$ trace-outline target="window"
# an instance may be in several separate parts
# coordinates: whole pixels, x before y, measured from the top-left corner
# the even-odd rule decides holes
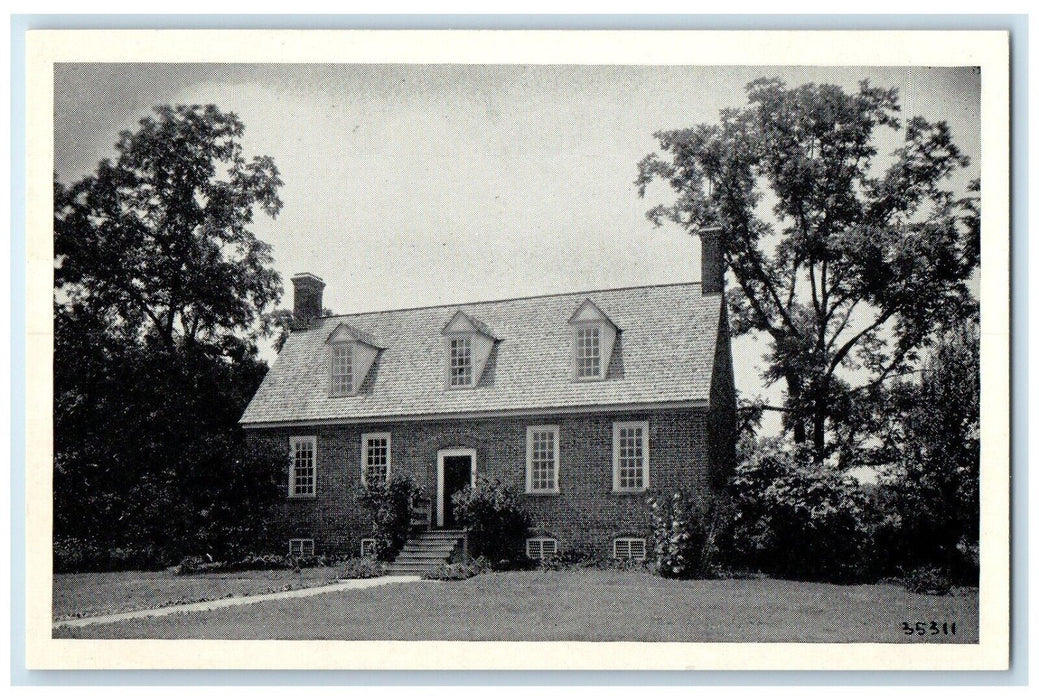
[[[558,493],[559,444],[559,431],[558,426],[532,426],[527,428],[527,493]]]
[[[349,394],[353,392],[353,343],[336,343],[332,345],[331,366],[331,393],[335,395]]]
[[[291,461],[289,478],[289,497],[313,497],[316,493],[316,438],[312,436],[304,437],[291,437],[290,442]]]
[[[385,433],[362,434],[362,479],[364,484],[373,486],[386,483],[390,475],[390,433]]]
[[[601,354],[600,331],[600,326],[584,326],[576,329],[576,369],[578,378],[595,378],[601,376],[600,365]]]
[[[361,542],[360,556],[365,557],[375,557],[375,552],[376,540],[373,538],[363,538]]]
[[[314,539],[289,539],[289,557],[295,557],[314,556],[315,550]]]
[[[648,422],[619,422],[613,424],[613,468],[613,487],[615,492],[633,492],[642,491],[648,488]]]
[[[526,556],[530,559],[544,559],[558,553],[558,543],[556,539],[550,538],[530,538],[526,540]]]
[[[613,558],[622,559],[645,560],[646,556],[646,540],[642,538],[621,537],[623,538],[616,538],[613,542]]]
[[[470,336],[450,338],[449,345],[449,383],[450,387],[472,386],[473,369],[472,364],[472,341]]]

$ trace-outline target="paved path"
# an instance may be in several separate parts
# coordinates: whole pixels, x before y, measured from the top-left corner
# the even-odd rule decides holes
[[[421,580],[419,576],[383,576],[378,578],[342,580],[333,584],[256,595],[242,596],[135,611],[63,620],[54,622],[52,628],[69,627],[84,627],[89,625],[109,623],[132,619],[155,617],[178,613],[206,611],[282,599],[299,598],[346,590],[362,589],[389,584],[408,582]]]

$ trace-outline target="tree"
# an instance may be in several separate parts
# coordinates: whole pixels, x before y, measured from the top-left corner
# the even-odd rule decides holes
[[[888,463],[881,484],[893,494],[893,509],[898,517],[898,549],[908,560],[902,563],[912,566],[934,565],[959,573],[976,553],[979,532],[980,398],[980,360],[978,330],[973,323],[964,323],[945,332],[926,362],[918,382],[902,382],[891,388],[882,412],[886,426],[879,451]]]
[[[952,141],[947,124],[914,117],[905,124],[904,140],[881,173],[873,138],[880,129],[901,130],[897,92],[861,83],[857,92],[849,94],[837,86],[807,84],[791,89],[778,79],[760,79],[747,85],[748,107],[723,110],[718,124],[655,133],[661,152],[643,158],[636,183],[641,197],[656,180],[665,183],[677,196],[671,204],[654,206],[647,215],[657,226],[667,219],[694,235],[707,228],[720,227],[725,260],[736,284],[729,297],[734,333],[763,333],[769,341],[767,382],[785,381],[784,405],[767,407],[784,413],[784,426],[798,445],[811,445],[817,464],[860,439],[857,408],[885,381],[911,369],[938,326],[971,313],[975,305],[967,284],[979,260],[978,182],[971,183],[969,196],[958,198],[941,184],[969,162]],[[836,457],[849,467],[853,450],[846,449]]]
[[[287,455],[262,454],[246,446],[236,422],[268,369],[257,353],[256,338],[267,331],[264,310],[280,301],[281,281],[271,266],[270,248],[249,230],[256,207],[273,217],[282,206],[276,194],[281,181],[270,157],[245,161],[239,141],[245,129],[236,116],[211,106],[156,107],[155,116],[141,120],[139,130],[120,134],[116,163],[102,160],[95,173],[68,187],[55,180],[55,395],[54,538],[87,543],[86,549],[104,559],[107,548],[143,552],[134,565],[166,563],[186,553],[205,551],[217,556],[237,556],[262,540],[266,515]],[[86,561],[71,551],[70,556],[88,567],[113,565]]]
[[[276,193],[282,182],[272,159],[264,155],[246,162],[240,142],[245,127],[234,113],[222,113],[214,104],[155,108],[155,116],[142,119],[136,132],[123,131],[115,147],[120,154],[114,163],[102,160],[95,173],[68,187],[55,182],[55,284],[62,299],[108,314],[113,327],[130,336],[152,335],[167,350],[180,341],[218,343],[241,332],[253,332],[265,308],[281,297],[280,277],[271,267],[270,247],[249,230],[255,207],[274,218],[283,206]]]

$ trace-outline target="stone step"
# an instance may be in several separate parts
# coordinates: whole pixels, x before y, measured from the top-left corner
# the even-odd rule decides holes
[[[395,560],[396,562],[413,561],[446,561],[450,553],[428,552],[401,552]]]
[[[405,549],[410,547],[414,548],[440,550],[441,549],[453,549],[457,544],[456,540],[435,541],[415,540],[409,540],[405,545]]]

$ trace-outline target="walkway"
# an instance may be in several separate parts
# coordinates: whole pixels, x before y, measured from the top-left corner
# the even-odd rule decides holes
[[[63,620],[52,623],[52,628],[71,627],[83,627],[96,624],[104,624],[132,619],[156,617],[180,613],[208,611],[275,600],[306,597],[346,590],[364,589],[383,585],[416,581],[420,580],[420,576],[383,576],[379,578],[342,580],[333,584],[256,595],[242,596],[135,611]]]

